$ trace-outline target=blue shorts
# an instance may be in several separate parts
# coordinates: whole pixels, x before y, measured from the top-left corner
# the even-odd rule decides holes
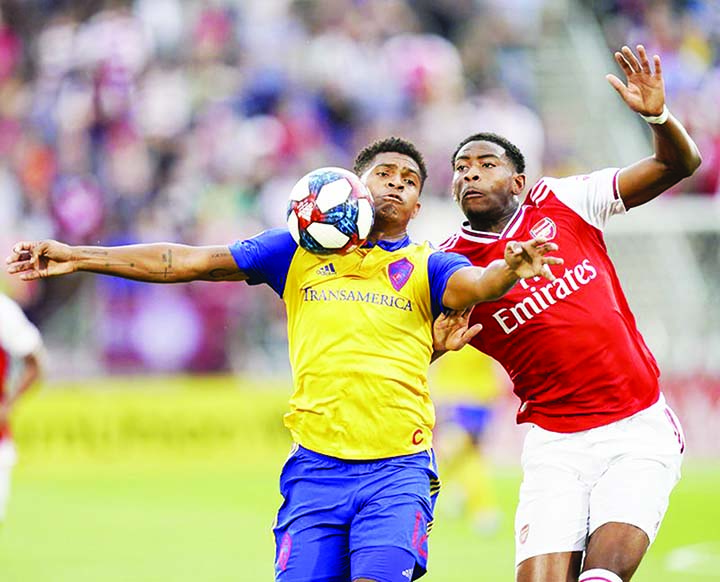
[[[296,446],[284,466],[280,480],[280,486],[284,501],[278,513],[274,534],[276,543],[275,582],[348,582],[362,577],[381,582],[408,582],[421,576],[426,572],[428,551],[427,537],[432,525],[434,505],[440,486],[434,454],[430,451],[411,455],[371,461],[347,461],[327,456]]]
[[[460,427],[474,438],[480,438],[485,432],[488,426],[492,416],[492,410],[487,406],[480,404],[455,404],[438,407],[438,420],[437,424],[441,426],[447,423],[453,424]]]

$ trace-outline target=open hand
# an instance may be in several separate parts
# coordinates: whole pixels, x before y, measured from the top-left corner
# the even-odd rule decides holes
[[[469,319],[473,308],[469,308],[463,311],[454,311],[447,314],[441,314],[435,321],[433,325],[433,348],[435,352],[454,351],[459,350],[470,342],[479,332],[482,328],[482,324],[476,324],[469,328]]]
[[[11,274],[18,274],[22,280],[32,280],[71,273],[75,270],[72,260],[71,247],[53,240],[46,240],[42,241],[26,241],[15,243],[11,254],[6,260],[7,272]]]
[[[550,270],[550,265],[559,265],[564,263],[560,257],[546,256],[550,252],[559,250],[557,244],[548,242],[543,238],[538,237],[528,241],[520,242],[511,241],[507,243],[504,256],[506,262],[512,271],[520,278],[526,278],[540,276],[552,281],[555,277]]]
[[[665,95],[660,56],[653,55],[654,73],[643,45],[637,45],[637,58],[629,46],[623,46],[620,52],[615,52],[614,57],[626,76],[626,85],[615,75],[609,74],[605,76],[608,81],[630,108],[635,112],[645,116],[659,116],[663,111],[665,103]]]

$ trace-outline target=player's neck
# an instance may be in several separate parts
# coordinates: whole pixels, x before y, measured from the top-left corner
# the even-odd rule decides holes
[[[381,240],[393,242],[401,240],[407,236],[407,221],[391,220],[388,219],[380,213],[375,214],[375,221],[369,239],[372,243]]]
[[[519,203],[516,198],[513,198],[510,204],[496,213],[486,213],[470,214],[466,215],[471,228],[476,231],[496,233],[501,233],[507,225],[517,210]]]
[[[380,240],[391,242],[395,242],[399,241],[403,239],[407,236],[407,232],[406,228],[401,230],[387,230],[383,231],[381,230],[373,231],[368,238],[368,242],[375,243]]]

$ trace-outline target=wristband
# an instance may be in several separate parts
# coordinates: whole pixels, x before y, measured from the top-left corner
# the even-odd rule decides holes
[[[666,105],[664,105],[661,114],[657,116],[650,116],[640,115],[647,123],[652,124],[657,124],[661,125],[665,123],[669,116],[669,111]]]

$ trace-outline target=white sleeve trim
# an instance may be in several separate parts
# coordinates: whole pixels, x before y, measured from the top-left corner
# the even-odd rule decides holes
[[[618,189],[618,168],[608,168],[585,175],[581,175],[558,179],[554,178],[543,178],[530,192],[531,199],[539,206],[552,191],[558,200],[570,208],[588,223],[602,231],[612,215],[623,214],[627,211],[624,205]]]

